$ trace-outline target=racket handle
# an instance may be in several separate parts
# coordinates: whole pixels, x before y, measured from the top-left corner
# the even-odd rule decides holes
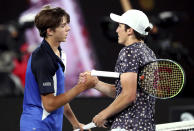
[[[82,129],[86,130],[96,127],[96,125],[92,122],[88,124],[82,127],[84,128]],[[80,129],[76,129],[73,131],[80,131]]]
[[[105,77],[118,78],[120,77],[120,73],[114,72],[102,71],[92,70],[91,73],[92,76],[96,76]]]

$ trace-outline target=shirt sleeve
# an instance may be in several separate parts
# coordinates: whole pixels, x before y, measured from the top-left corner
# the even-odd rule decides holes
[[[126,72],[133,72],[138,73],[139,66],[137,56],[136,51],[135,49],[127,48],[122,52],[123,59],[122,66],[122,67],[125,73]]]
[[[41,59],[37,60],[35,58],[33,62],[32,60],[32,72],[33,72],[39,88],[41,94],[47,94],[54,93],[54,83],[53,78],[55,74],[56,70],[52,63],[52,62],[48,57],[46,58],[42,57],[45,59],[39,60]]]

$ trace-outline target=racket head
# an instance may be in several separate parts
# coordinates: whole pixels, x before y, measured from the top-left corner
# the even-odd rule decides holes
[[[148,63],[141,68],[140,69],[138,73],[138,85],[149,95],[156,98],[163,99],[167,99],[175,97],[182,89],[184,85],[185,81],[185,74],[183,69],[177,62],[167,59],[156,59],[156,60],[149,63]]]

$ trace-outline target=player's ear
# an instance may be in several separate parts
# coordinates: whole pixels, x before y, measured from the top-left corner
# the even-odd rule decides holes
[[[127,31],[128,36],[129,35],[133,34],[133,29],[132,28],[128,28]]]
[[[52,30],[54,29],[48,28],[47,27],[46,33],[47,31],[47,36],[52,36],[54,31]]]

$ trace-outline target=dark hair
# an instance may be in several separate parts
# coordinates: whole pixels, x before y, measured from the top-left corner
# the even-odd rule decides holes
[[[134,30],[133,29],[134,33],[134,34],[136,38],[136,39],[140,40],[144,40],[146,36],[141,34]],[[125,31],[127,31],[127,29],[131,28],[131,27],[125,24]],[[144,30],[147,32],[148,32],[152,29],[149,27],[148,27]]]
[[[44,7],[43,8],[35,17],[35,22],[34,20],[35,25],[38,29],[41,37],[46,37],[47,33],[46,29],[51,28],[53,30],[59,26],[61,22],[63,17],[66,17],[68,24],[70,21],[70,17],[68,13],[66,11],[59,7],[52,8],[48,5]]]

